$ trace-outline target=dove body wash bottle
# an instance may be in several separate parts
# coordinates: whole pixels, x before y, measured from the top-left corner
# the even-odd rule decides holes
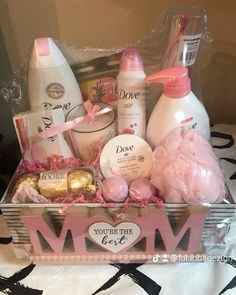
[[[83,103],[81,92],[75,77],[67,61],[62,53],[51,38],[37,38],[34,42],[29,64],[28,77],[28,87],[30,107],[33,108],[42,106],[46,109],[52,109],[55,107],[61,107],[65,116],[69,111],[69,110]]]

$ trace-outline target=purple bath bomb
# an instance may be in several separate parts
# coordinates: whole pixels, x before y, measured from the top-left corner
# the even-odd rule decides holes
[[[131,182],[129,190],[129,196],[132,200],[136,202],[140,202],[144,200],[147,200],[156,195],[156,189],[151,183],[149,179],[145,178],[139,178]]]
[[[104,180],[101,185],[102,194],[104,198],[106,201],[119,202],[123,202],[126,198],[128,194],[128,185],[127,183],[122,177],[118,176],[111,176],[113,177],[109,177]]]

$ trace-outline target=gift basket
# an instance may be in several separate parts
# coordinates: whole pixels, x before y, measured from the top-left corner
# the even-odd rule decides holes
[[[208,115],[203,105],[193,92],[200,93],[195,73],[199,71],[200,59],[209,40],[206,12],[195,7],[169,10],[162,24],[142,39],[123,48],[111,49],[76,49],[47,37],[35,39],[30,56],[21,69],[1,90],[2,95],[12,107],[14,124],[22,153],[22,159],[1,202],[1,210],[13,239],[13,247],[18,258],[29,257],[33,262],[62,263],[146,262],[155,262],[156,255],[166,255],[167,261],[170,254],[201,256],[205,253],[204,244],[222,244],[231,218],[235,215],[236,206],[227,189],[222,171],[210,143],[210,128]]]

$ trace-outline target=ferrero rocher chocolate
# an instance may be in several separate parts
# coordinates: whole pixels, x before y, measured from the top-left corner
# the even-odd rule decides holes
[[[38,191],[39,191],[38,183],[39,177],[39,175],[37,174],[27,173],[29,174],[25,174],[19,177],[18,180],[17,180],[15,185],[13,191],[16,191],[21,183],[25,183],[29,186],[33,188]]]
[[[87,171],[79,169],[77,170],[75,170],[69,173],[68,174],[68,189],[70,193],[75,193],[82,189],[86,189],[90,184],[91,186],[93,182],[93,178],[92,174]]]
[[[93,183],[94,179],[93,173],[88,170],[83,169],[79,169],[71,170],[66,169],[64,170],[57,170],[45,171],[41,172],[39,178],[38,185],[40,192],[44,197],[49,198],[53,198],[57,197],[64,196],[69,193],[77,193],[79,192],[87,194],[94,194],[96,191],[96,187]]]
[[[44,171],[40,173],[40,176],[38,184],[40,192],[44,197],[49,198],[53,198],[65,195],[68,193],[67,177],[68,171],[66,170],[52,170],[48,171]]]

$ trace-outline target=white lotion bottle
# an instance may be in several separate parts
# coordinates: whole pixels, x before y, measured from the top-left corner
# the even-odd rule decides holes
[[[181,126],[194,129],[203,136],[206,140],[210,141],[210,128],[208,115],[203,105],[192,92],[190,80],[188,75],[188,71],[186,67],[181,66],[179,67],[172,67],[153,74],[146,78],[146,83],[150,84],[153,83],[162,83],[164,86],[164,91],[157,103],[150,117],[147,128],[147,141],[155,148],[166,136],[170,130]]]
[[[46,109],[52,109],[55,107],[62,107],[65,116],[69,110],[83,103],[81,92],[75,77],[67,61],[62,53],[51,38],[39,38],[34,40],[34,44],[30,58],[28,74],[28,84],[29,100],[31,108],[42,106]]]
[[[146,128],[146,112],[145,89],[145,80],[146,76],[143,70],[143,61],[141,56],[137,48],[130,48],[125,49],[122,55],[120,65],[120,71],[117,77],[118,93],[118,133],[122,134],[126,133],[133,134],[140,137],[145,138]]]

